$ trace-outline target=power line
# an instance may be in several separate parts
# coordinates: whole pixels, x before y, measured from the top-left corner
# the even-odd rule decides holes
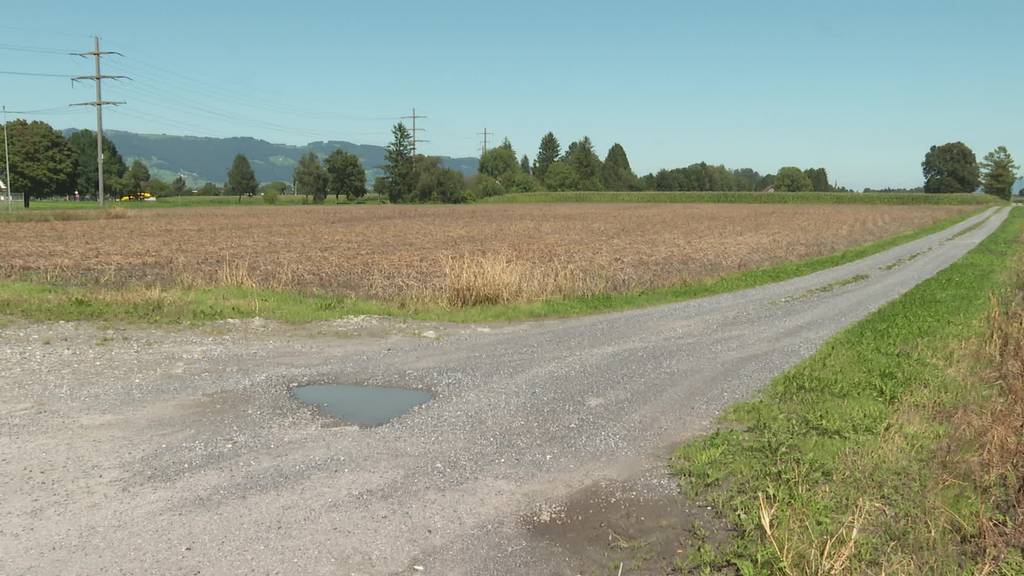
[[[401,116],[402,119],[412,119],[412,127],[411,131],[412,135],[412,152],[414,159],[417,154],[417,143],[426,143],[430,140],[422,140],[418,138],[418,132],[425,132],[426,130],[422,128],[417,128],[417,119],[424,119],[428,116],[421,115],[417,115],[415,107],[413,107],[411,116]]]
[[[58,116],[71,115],[82,112],[84,110],[76,109],[69,109],[66,105],[59,107],[38,109],[26,110],[7,110],[8,114],[22,115],[27,116]]]
[[[75,78],[73,75],[63,74],[31,72],[15,71],[0,71],[0,74],[7,75],[38,77],[47,77],[71,79]]]
[[[77,76],[71,81],[90,80],[95,81],[96,95],[95,101],[74,104],[70,106],[95,106],[97,115],[97,151],[98,173],[98,202],[101,206],[104,201],[103,139],[103,133],[102,114],[103,106],[114,106],[126,104],[122,101],[103,101],[102,96],[102,79],[127,79],[127,76],[111,75],[103,75],[101,71],[101,58],[106,55],[123,55],[118,52],[100,50],[100,36],[94,36],[94,50],[76,54],[84,58],[90,56],[94,57],[95,63],[95,74],[91,76]]]
[[[31,53],[60,55],[70,55],[73,53],[69,50],[62,50],[58,49],[32,46],[6,43],[0,43],[0,50],[14,51]]]
[[[224,87],[194,76],[181,73],[173,69],[159,66],[142,60],[136,57],[126,57],[125,64],[114,64],[115,68],[124,70],[128,73],[143,78],[153,78],[148,72],[142,71],[139,67],[151,69],[163,75],[173,76],[182,81],[175,83],[175,88],[220,101],[230,99],[233,103],[254,109],[287,114],[318,120],[327,118],[344,120],[365,121],[390,121],[400,119],[396,116],[337,114],[333,113],[328,115],[305,113],[295,106],[281,104],[268,99],[255,97],[253,92]],[[183,84],[190,84],[192,88],[185,88]]]
[[[200,114],[215,119],[256,128],[316,139],[333,139],[336,135],[322,130],[301,128],[294,124],[284,124],[259,118],[267,113],[260,113],[255,117],[234,107],[229,111],[219,108],[219,103],[225,100],[226,96],[211,94],[210,100],[216,100],[218,104],[209,104],[202,93],[196,94],[191,90],[183,90],[179,84],[175,86],[181,93],[169,95],[167,90],[136,81],[124,86],[125,90],[133,96],[133,100],[164,109],[174,109],[190,114]],[[384,131],[363,131],[346,132],[350,135],[369,136],[385,136]],[[330,118],[310,116],[322,125]],[[147,79],[146,73],[136,76],[133,72],[133,79]],[[281,109],[290,112],[295,111],[293,107]],[[230,98],[234,104],[238,102],[234,98]],[[379,118],[395,119],[395,116]],[[283,115],[279,111],[272,115]]]

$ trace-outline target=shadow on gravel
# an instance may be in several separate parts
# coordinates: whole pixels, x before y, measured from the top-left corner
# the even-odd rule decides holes
[[[530,532],[541,544],[554,547],[563,560],[560,573],[583,576],[617,574],[627,575],[645,575],[688,574],[693,566],[699,566],[701,557],[728,540],[729,528],[707,507],[698,505],[677,494],[646,494],[644,489],[634,485],[619,483],[598,483],[577,491],[563,504],[526,516],[525,522]]]

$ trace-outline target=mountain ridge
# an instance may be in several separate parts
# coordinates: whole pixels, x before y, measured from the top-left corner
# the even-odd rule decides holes
[[[154,177],[169,181],[181,173],[192,187],[206,182],[223,183],[236,154],[243,154],[249,159],[259,182],[282,181],[291,182],[293,169],[301,156],[312,151],[322,159],[335,150],[340,149],[357,156],[367,173],[368,184],[372,184],[374,178],[382,174],[380,167],[385,164],[385,146],[358,144],[342,140],[316,141],[303,145],[280,144],[252,137],[242,136],[222,138],[203,136],[140,133],[118,130],[105,130],[104,134],[115,146],[128,163],[138,159],[145,163]],[[478,158],[439,156],[443,165],[469,175],[476,173],[478,166]],[[63,135],[68,136],[79,129],[65,129]]]

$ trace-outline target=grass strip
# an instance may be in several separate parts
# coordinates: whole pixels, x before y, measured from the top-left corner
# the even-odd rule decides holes
[[[984,340],[994,295],[1005,294],[1011,284],[1011,264],[1024,254],[1024,210],[1013,210],[1004,224],[962,259],[830,340],[816,354],[771,382],[757,398],[728,409],[719,431],[681,445],[670,464],[685,491],[712,505],[737,528],[729,543],[710,555],[703,546],[690,568],[711,572],[730,570],[743,574],[816,574],[865,573],[964,574],[995,565],[978,544],[988,523],[981,520],[993,513],[990,494],[960,471],[961,464],[986,446],[950,447],[958,426],[951,414],[984,396],[981,374],[989,368],[965,351],[978,348],[969,343]],[[1008,567],[1021,559],[1012,555],[1001,560]],[[1009,521],[996,505],[997,524]]]
[[[629,293],[616,293],[508,304],[480,305],[458,308],[435,305],[430,306],[400,305],[364,299],[325,295],[312,295],[233,286],[202,288],[159,288],[127,287],[122,289],[55,285],[40,282],[10,281],[0,282],[0,316],[39,320],[111,320],[153,323],[187,323],[259,317],[292,323],[330,320],[352,315],[385,315],[435,321],[460,322],[510,321],[575,316],[639,308],[714,295],[786,280],[850,262],[945,229],[973,215],[969,213],[944,220],[933,225],[827,256],[742,272],[707,281]]]
[[[717,203],[798,204],[859,204],[882,205],[991,205],[1003,203],[1000,199],[990,195],[980,194],[873,193],[778,192],[541,192],[531,193],[508,194],[481,199],[479,203]]]
[[[481,204],[534,203],[747,203],[770,204],[861,204],[884,205],[994,205],[1002,201],[990,195],[975,194],[875,193],[765,192],[538,192],[501,195],[477,200]],[[106,206],[133,209],[269,206],[261,196],[239,198],[235,196],[181,196],[159,198],[154,201],[108,202]],[[29,210],[13,205],[13,212],[38,212],[52,210],[93,210],[102,208],[94,201],[77,202],[49,199],[33,200]],[[352,201],[328,198],[324,205],[381,204],[381,199],[372,193],[363,198]],[[309,198],[296,195],[279,195],[274,205],[287,206],[311,204]],[[8,212],[6,205],[0,203],[0,211]]]

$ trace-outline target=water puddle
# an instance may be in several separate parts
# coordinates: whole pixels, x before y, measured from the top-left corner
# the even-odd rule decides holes
[[[291,390],[295,397],[303,402],[316,406],[328,414],[345,422],[366,427],[378,426],[406,413],[415,407],[432,399],[431,393],[420,390],[397,388],[350,385],[306,385]]]

